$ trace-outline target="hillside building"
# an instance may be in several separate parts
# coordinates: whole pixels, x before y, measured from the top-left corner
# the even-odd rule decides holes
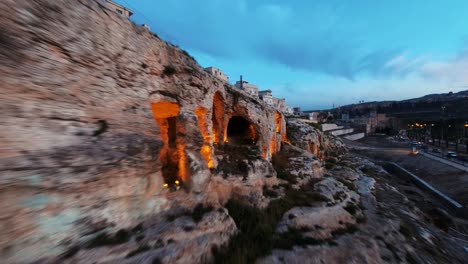
[[[104,0],[100,1],[103,2],[109,9],[113,10],[119,14],[128,18],[133,15],[133,11],[113,1],[109,0]]]
[[[229,82],[229,78],[224,72],[217,68],[211,66],[204,69],[206,71],[217,78],[223,81],[224,82]]]
[[[246,81],[243,80],[241,74],[240,79],[240,80],[236,82],[235,87],[244,91],[252,96],[258,97],[259,93],[258,92],[258,86],[256,85],[251,84]]]

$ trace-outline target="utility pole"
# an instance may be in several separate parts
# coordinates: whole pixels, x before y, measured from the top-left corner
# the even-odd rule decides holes
[[[468,126],[468,124],[466,123],[464,123],[463,130],[463,137],[465,145],[465,152],[468,153],[468,140],[466,138],[466,129]]]
[[[444,139],[444,131],[445,125],[444,118],[445,106],[442,106],[441,109],[441,139]],[[446,137],[445,142],[446,142],[446,146],[448,149],[448,141]]]

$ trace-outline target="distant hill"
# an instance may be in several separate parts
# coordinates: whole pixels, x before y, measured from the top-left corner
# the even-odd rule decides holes
[[[416,98],[398,101],[378,101],[347,105],[335,109],[327,110],[336,113],[349,113],[351,117],[353,117],[365,115],[372,111],[376,111],[379,113],[384,113],[390,116],[407,119],[423,119],[428,120],[439,119],[443,116],[450,119],[468,119],[468,90],[454,93],[431,94]]]

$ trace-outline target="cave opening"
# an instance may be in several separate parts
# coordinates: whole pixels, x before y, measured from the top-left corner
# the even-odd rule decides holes
[[[167,128],[168,139],[168,143],[169,147],[174,148],[176,147],[176,140],[177,134],[176,123],[177,125],[176,117],[169,117],[171,118],[167,118],[167,122],[168,130]]]
[[[187,181],[185,145],[182,138],[178,136],[179,131],[181,127],[178,121],[179,110],[179,106],[177,103],[167,102],[160,102],[156,103],[152,103],[151,106],[153,115],[160,129],[160,136],[164,144],[159,154],[159,159],[162,164],[162,169],[161,169],[164,180],[164,186],[173,189],[178,189],[179,185]]]
[[[257,133],[253,124],[244,118],[240,116],[234,116],[230,118],[227,129],[227,141],[232,144],[239,145],[254,145],[257,143],[258,139]]]

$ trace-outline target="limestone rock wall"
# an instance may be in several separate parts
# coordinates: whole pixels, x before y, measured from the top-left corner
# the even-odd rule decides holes
[[[329,156],[339,155],[344,153],[346,149],[345,145],[342,140],[326,132],[323,132],[302,121],[292,118],[288,118],[286,126],[287,126],[287,138],[289,142],[295,146],[314,154],[317,158],[322,160]]]
[[[86,234],[103,227],[123,228],[132,226],[148,217],[168,210],[175,204],[171,189],[179,189],[181,199],[188,207],[205,200],[205,192],[218,162],[214,152],[215,146],[228,140],[227,129],[231,117],[239,116],[248,121],[253,128],[255,136],[252,140],[267,161],[278,150],[286,132],[286,125],[282,115],[268,106],[208,74],[184,51],[162,40],[147,29],[136,25],[93,0],[66,1],[62,0],[6,0],[0,2],[0,126],[0,226],[0,257],[15,262],[25,262],[63,252],[69,245],[86,239]]]

